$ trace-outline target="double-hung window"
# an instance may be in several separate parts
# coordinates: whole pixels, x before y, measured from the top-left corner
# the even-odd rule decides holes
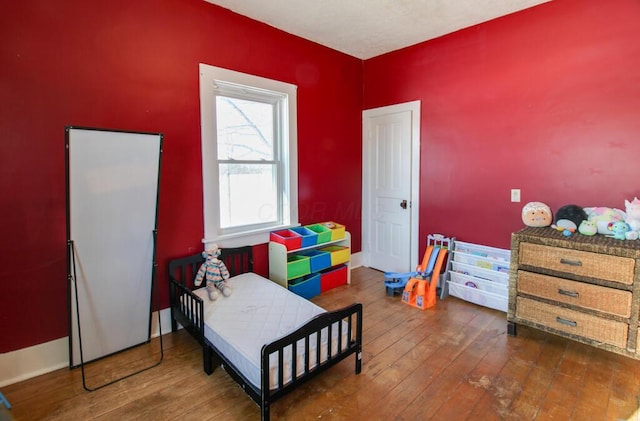
[[[297,163],[296,89],[294,85],[206,65],[200,64],[200,77],[204,218],[204,243],[225,241],[225,244],[253,244],[268,241],[268,231],[297,224]]]

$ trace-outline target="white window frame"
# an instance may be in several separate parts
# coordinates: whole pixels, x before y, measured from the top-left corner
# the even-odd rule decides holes
[[[291,84],[221,68],[201,63],[199,67],[200,77],[201,134],[203,185],[204,246],[214,243],[227,247],[232,247],[265,243],[269,241],[269,231],[299,225],[298,218],[297,134],[297,87]],[[266,226],[254,227],[248,229],[236,228],[224,230],[220,228],[219,191],[219,182],[217,152],[217,133],[215,113],[216,94],[215,90],[218,85],[238,85],[281,94],[285,97],[288,112],[283,113],[282,141],[277,147],[281,155],[283,175],[280,179],[283,184],[278,186],[279,194],[288,193],[288,198],[283,201],[290,206],[282,206],[282,220]]]

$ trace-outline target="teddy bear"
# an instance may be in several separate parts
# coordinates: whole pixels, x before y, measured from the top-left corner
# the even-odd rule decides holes
[[[215,244],[203,251],[201,255],[205,258],[205,262],[201,265],[194,281],[194,286],[201,286],[203,279],[206,279],[206,287],[210,301],[214,301],[219,297],[220,293],[226,297],[231,296],[232,290],[226,283],[230,275],[226,266],[222,260],[218,259],[221,252],[217,245]]]

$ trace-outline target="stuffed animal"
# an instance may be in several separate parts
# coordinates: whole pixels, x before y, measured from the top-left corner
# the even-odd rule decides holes
[[[206,260],[201,266],[194,281],[195,286],[201,286],[203,279],[206,279],[206,286],[210,301],[216,300],[219,296],[219,291],[226,297],[230,296],[232,292],[231,288],[225,282],[230,275],[223,261],[217,258],[220,256],[220,249],[214,244],[201,254]]]
[[[587,215],[584,210],[580,207],[576,205],[567,205],[560,208],[556,213],[555,218],[556,220],[555,225],[562,228],[570,230],[571,232],[575,232],[583,221],[588,219]]]
[[[632,231],[640,231],[640,201],[636,196],[633,201],[629,202],[628,200],[625,200],[626,212],[626,216],[625,221],[630,227]]]
[[[544,227],[549,226],[552,222],[552,214],[550,208],[545,204],[541,202],[529,202],[523,207],[522,212],[522,219],[523,223],[527,226],[534,227]]]
[[[622,221],[617,221],[619,222],[612,223],[610,224],[609,229],[613,234],[613,238],[623,240],[627,239],[626,238],[626,233],[631,230],[629,226],[626,222]]]
[[[595,207],[591,208],[584,208],[584,209],[588,216],[588,220],[596,223],[599,234],[610,235],[609,225],[619,221],[624,221],[624,212],[614,208],[602,207]]]
[[[578,232],[583,235],[590,236],[596,235],[598,231],[596,223],[593,221],[586,220],[582,221],[578,228]]]

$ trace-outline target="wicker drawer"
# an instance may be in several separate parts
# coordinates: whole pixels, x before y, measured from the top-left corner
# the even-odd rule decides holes
[[[560,272],[621,283],[627,285],[632,285],[635,264],[635,260],[630,258],[601,254],[557,247],[554,247],[522,242],[519,251],[519,264],[547,269]]]
[[[518,272],[517,291],[528,294],[597,311],[628,318],[631,314],[632,292],[584,283],[520,270]]]
[[[516,317],[557,330],[598,342],[606,343],[624,349],[627,345],[627,336],[629,326],[625,323],[606,319],[576,311],[551,305],[522,297],[516,297],[517,304]]]

